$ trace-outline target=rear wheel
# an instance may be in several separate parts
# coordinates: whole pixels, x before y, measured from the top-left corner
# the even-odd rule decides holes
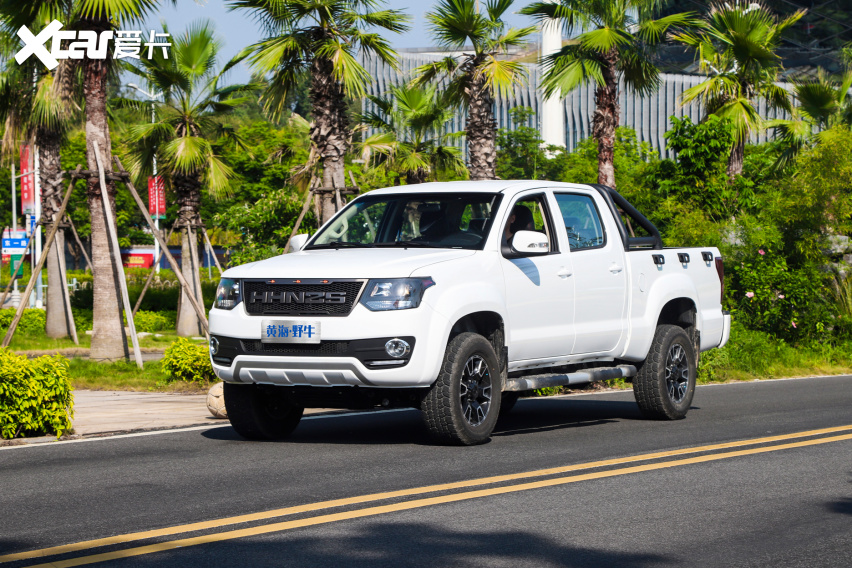
[[[633,380],[633,387],[636,401],[643,415],[650,418],[671,420],[684,418],[692,404],[697,375],[694,349],[689,337],[683,329],[674,325],[661,325],[657,328],[651,348],[637,375]]]
[[[490,342],[478,334],[467,332],[454,337],[448,344],[439,376],[422,401],[421,406],[426,424],[431,433],[442,442],[461,445],[473,445],[482,443],[488,440],[497,420],[501,404],[500,389],[501,383],[498,359]]]
[[[289,401],[280,393],[275,392],[275,387],[263,387],[253,384],[242,384],[224,383],[224,398],[229,421],[238,434],[247,439],[254,440],[278,440],[286,438],[298,425],[302,417],[304,408]]]

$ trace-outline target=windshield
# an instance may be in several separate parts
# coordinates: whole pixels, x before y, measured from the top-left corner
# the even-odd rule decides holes
[[[322,229],[308,248],[377,247],[414,247],[482,249],[502,195],[492,193],[458,193],[446,194],[406,192],[401,194],[362,197],[347,206],[343,213],[330,224]]]

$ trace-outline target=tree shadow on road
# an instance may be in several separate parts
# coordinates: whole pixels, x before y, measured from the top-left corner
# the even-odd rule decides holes
[[[575,546],[528,531],[517,529],[491,530],[495,525],[510,524],[511,514],[502,519],[491,519],[474,528],[461,528],[465,522],[459,521],[454,526],[438,527],[432,523],[367,522],[354,527],[330,525],[322,528],[319,536],[316,528],[289,534],[259,537],[177,551],[138,558],[148,564],[160,566],[201,566],[304,567],[345,567],[349,568],[406,567],[505,567],[566,568],[614,566],[633,568],[678,564],[680,560],[656,554],[602,550],[590,547]]]
[[[848,515],[852,515],[852,498],[842,498],[837,500],[826,503],[826,509],[831,512],[835,513]]]
[[[13,553],[29,550],[35,548],[39,545],[35,542],[20,540],[16,540],[4,538],[0,538],[0,556]]]

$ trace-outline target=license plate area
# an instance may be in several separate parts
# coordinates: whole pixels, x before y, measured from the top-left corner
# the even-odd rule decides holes
[[[303,320],[271,319],[263,319],[261,322],[261,343],[288,343],[319,344],[321,340],[321,322],[316,320],[307,321]]]

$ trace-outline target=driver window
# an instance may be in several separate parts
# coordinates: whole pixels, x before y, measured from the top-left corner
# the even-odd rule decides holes
[[[547,235],[550,242],[550,251],[558,251],[553,235],[544,202],[544,193],[532,196],[528,196],[516,201],[511,210],[510,215],[504,228],[503,241],[505,245],[509,245],[514,234],[520,230],[535,231]]]

